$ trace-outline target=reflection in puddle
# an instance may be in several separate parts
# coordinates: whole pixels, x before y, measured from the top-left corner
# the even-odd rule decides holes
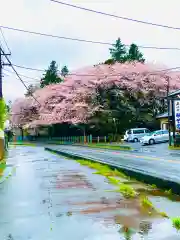
[[[118,230],[119,234],[124,236],[126,240],[127,239],[134,239],[131,237],[138,233],[140,237],[141,236],[145,236],[149,234],[150,230],[152,230],[152,225],[153,219],[158,217],[160,219],[162,218],[159,214],[155,212],[149,215],[149,211],[143,211],[139,198],[127,199],[123,198],[119,193],[111,192],[99,191],[103,184],[107,187],[107,183],[102,176],[96,175],[96,181],[93,181],[94,175],[91,174],[91,171],[86,173],[80,171],[81,167],[78,171],[62,171],[56,175],[52,175],[55,180],[52,181],[54,187],[54,182],[61,193],[62,190],[64,196],[67,193],[63,190],[69,190],[68,195],[63,197],[65,200],[63,201],[59,199],[60,202],[57,203],[56,206],[64,206],[65,203],[69,205],[65,207],[68,209],[66,213],[58,212],[56,215],[57,218],[61,218],[65,216],[69,217],[80,214],[80,215],[87,216],[92,220],[95,221],[103,222],[104,226],[108,227],[112,227],[114,225],[119,226]],[[80,192],[85,191],[85,189],[89,191],[83,195],[79,195]],[[97,182],[97,177],[99,181],[99,185],[97,189],[94,187]]]
[[[173,240],[180,239],[180,237],[176,230],[172,227],[172,223],[170,219],[164,219],[156,210],[143,209],[139,196],[127,199],[119,192],[115,192],[116,186],[109,183],[104,173],[106,169],[103,169],[104,176],[97,174],[91,174],[95,171],[87,167],[79,165],[76,161],[71,160],[67,160],[61,157],[46,152],[45,158],[44,151],[34,147],[28,152],[28,156],[23,152],[21,156],[16,152],[20,166],[17,171],[17,176],[21,173],[20,182],[22,187],[27,188],[27,184],[30,180],[32,187],[28,186],[32,193],[32,204],[36,211],[41,207],[49,222],[49,217],[47,211],[53,217],[54,227],[51,233],[56,235],[50,239],[58,239],[57,236],[61,236],[62,239],[72,240],[117,240],[123,239],[128,240],[150,239],[159,240],[171,239]],[[119,180],[125,184],[133,186],[140,195],[149,195],[150,191],[146,191],[151,187],[132,180],[124,179],[119,175]],[[167,199],[158,198],[155,206],[161,211],[166,211],[170,217],[172,213],[171,200],[167,205]],[[16,204],[14,208],[21,207],[20,212],[23,207],[29,208],[23,204],[27,201],[30,205],[29,197],[25,198],[19,206]],[[16,203],[17,192],[10,200]],[[152,194],[159,196],[156,190],[151,190]],[[41,224],[41,231],[45,231],[45,227]],[[24,147],[21,151],[27,151]],[[24,160],[26,155],[28,162]],[[43,160],[48,158],[48,162]],[[154,204],[153,199],[149,198]],[[34,239],[42,239],[40,238],[31,238]],[[178,211],[176,206],[174,209]]]

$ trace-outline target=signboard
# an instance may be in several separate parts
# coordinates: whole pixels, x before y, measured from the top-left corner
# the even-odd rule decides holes
[[[175,118],[175,125],[177,130],[180,130],[180,100],[175,100],[174,102],[174,106],[175,110],[174,108]]]

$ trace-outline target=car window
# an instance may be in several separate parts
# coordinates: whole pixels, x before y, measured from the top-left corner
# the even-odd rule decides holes
[[[131,134],[131,130],[127,130],[127,134]]]
[[[147,129],[146,128],[145,133],[149,133],[151,132]]]
[[[133,130],[133,133],[136,134],[143,134],[144,133],[144,129],[139,129],[137,130]]]
[[[166,134],[170,133],[166,130],[161,131],[164,133],[162,134]]]
[[[152,133],[155,135],[161,135],[162,133],[162,131],[156,131]]]

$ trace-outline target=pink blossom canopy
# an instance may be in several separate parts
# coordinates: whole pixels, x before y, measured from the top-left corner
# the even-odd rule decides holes
[[[144,64],[136,62],[138,63],[123,63],[125,64],[117,63],[110,65],[102,64],[81,69],[72,73],[65,78],[63,83],[50,85],[38,90],[33,94],[40,104],[40,105],[32,98],[24,98],[15,102],[12,109],[13,114],[19,113],[21,117],[15,116],[12,117],[12,121],[16,124],[24,124],[28,122],[31,126],[55,124],[56,123],[62,123],[66,122],[74,124],[81,123],[86,123],[90,117],[94,115],[98,111],[102,110],[101,106],[96,104],[93,100],[97,93],[97,87],[100,86],[108,89],[113,84],[122,87],[126,87],[130,91],[134,92],[140,89],[146,94],[150,91],[153,91],[159,96],[163,95],[167,90],[167,81],[169,77],[171,91],[180,88],[180,72],[172,72],[162,71],[162,68],[152,64]],[[28,114],[32,106],[37,108],[38,114],[35,114],[28,119]],[[28,111],[22,110],[24,109],[29,109]]]

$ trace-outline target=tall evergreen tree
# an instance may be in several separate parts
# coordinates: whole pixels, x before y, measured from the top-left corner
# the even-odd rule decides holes
[[[48,69],[44,75],[45,76],[41,79],[40,86],[42,88],[47,85],[54,84],[62,82],[62,79],[59,77],[58,72],[58,67],[56,63],[56,61],[52,61],[50,64],[50,65]]]
[[[61,74],[64,78],[67,74],[68,76],[69,71],[67,67],[68,66],[63,66],[61,70]]]
[[[145,60],[142,53],[140,52],[138,46],[136,44],[132,43],[130,46],[127,56],[127,60],[130,61],[136,61],[144,63],[145,61]]]
[[[120,38],[117,39],[115,44],[113,44],[113,48],[108,49],[110,50],[111,57],[114,61],[121,62],[125,62],[126,53],[126,49],[124,44],[122,43]]]

